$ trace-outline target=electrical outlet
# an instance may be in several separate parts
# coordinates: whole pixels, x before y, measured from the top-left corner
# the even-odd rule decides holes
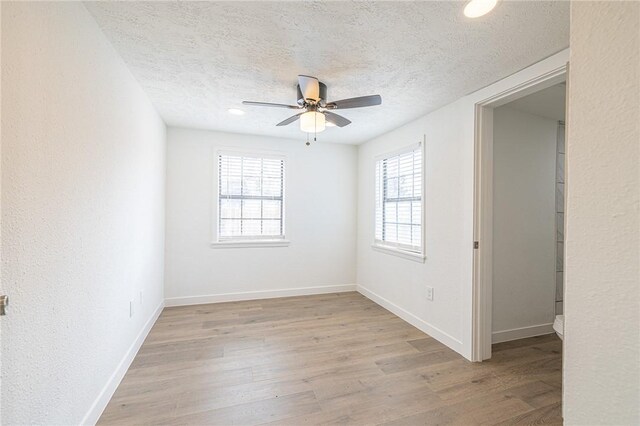
[[[134,302],[132,299],[130,302],[130,307],[129,314],[130,318],[133,317],[134,313]]]
[[[432,301],[433,301],[434,295],[434,291],[433,287],[427,286],[426,288],[426,292],[427,300]]]

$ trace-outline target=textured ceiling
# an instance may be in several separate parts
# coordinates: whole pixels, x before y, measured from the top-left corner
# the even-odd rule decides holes
[[[342,111],[354,123],[344,128],[329,128],[319,135],[319,142],[360,143],[394,128],[538,61],[568,46],[569,2],[500,2],[492,14],[472,21],[462,15],[462,2],[86,2],[86,6],[137,78],[166,122],[171,125],[301,139],[305,136],[296,124],[276,128],[275,124],[292,114],[289,110],[240,106],[242,100],[295,103],[296,74],[314,75],[328,85],[328,99],[332,100],[378,93],[384,98],[382,106]],[[228,115],[227,108],[244,108],[246,116]]]
[[[556,120],[565,121],[566,97],[566,83],[561,83],[531,94],[506,104],[505,106],[532,114]]]

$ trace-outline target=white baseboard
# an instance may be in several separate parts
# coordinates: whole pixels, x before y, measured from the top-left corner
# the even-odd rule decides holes
[[[346,284],[344,285],[335,285],[273,290],[231,293],[169,298],[165,299],[165,306],[180,306],[204,304],[239,301],[264,299],[297,296],[345,292],[356,291],[356,284]]]
[[[553,329],[553,323],[549,323],[547,324],[543,324],[506,330],[494,332],[492,334],[492,343],[498,343],[543,335],[556,333]]]
[[[421,319],[409,312],[388,300],[368,289],[358,284],[357,291],[374,302],[396,315],[402,319],[460,354],[466,358],[462,342],[443,331]]]
[[[164,301],[162,301],[145,324],[139,334],[131,345],[92,405],[87,413],[82,420],[81,425],[95,425],[99,419],[111,398],[122,380],[128,369],[151,329],[160,315],[164,307]]]

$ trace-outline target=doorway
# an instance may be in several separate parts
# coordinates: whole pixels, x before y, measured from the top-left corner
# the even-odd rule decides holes
[[[564,192],[556,195],[558,158],[564,166],[564,152],[559,156],[560,131],[564,137],[564,107],[557,105],[557,100],[566,96],[566,80],[567,65],[476,104],[474,228],[473,361],[491,359],[492,343],[551,333],[557,309],[561,312],[563,287],[562,265],[558,264],[564,251],[562,240],[563,233],[558,233],[557,219],[564,210]],[[531,116],[531,128],[545,128],[547,143],[535,147],[517,132],[516,118],[524,122]],[[536,178],[542,176],[530,159],[532,154],[545,161],[543,182],[538,182]],[[535,220],[540,229],[544,228],[544,238],[531,229],[530,220]],[[518,145],[531,151],[524,154],[518,150]],[[556,200],[563,200],[559,213]],[[508,139],[515,140],[516,145],[507,143]],[[514,286],[514,277],[520,277]],[[551,125],[554,131],[551,141]]]
[[[492,344],[555,333],[553,327],[556,314],[562,314],[562,286],[564,218],[564,167],[564,157],[565,83],[560,83],[493,109],[493,227],[492,231],[493,249],[492,312]]]

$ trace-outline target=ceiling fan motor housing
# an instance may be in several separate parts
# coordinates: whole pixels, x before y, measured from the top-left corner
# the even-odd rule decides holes
[[[319,85],[319,99],[317,103],[323,106],[326,104],[327,96],[327,86],[323,83],[318,81]],[[305,102],[299,85],[300,84],[296,85],[297,97],[297,103],[299,106],[303,106]]]

